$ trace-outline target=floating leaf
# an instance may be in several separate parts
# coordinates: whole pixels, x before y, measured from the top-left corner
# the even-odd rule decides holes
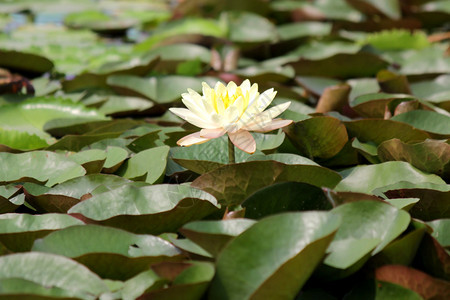
[[[16,214],[13,213],[9,214],[4,214],[0,215],[1,230],[0,235],[0,241],[12,251],[26,251],[30,250],[34,240],[42,237],[48,234],[52,231],[58,230],[70,226],[82,224],[84,223],[70,216],[61,214],[30,215],[26,214]]]
[[[23,151],[41,149],[47,147],[48,145],[47,141],[36,135],[28,133],[23,131],[19,131],[10,129],[4,130],[0,127],[0,149],[4,148],[4,146],[12,150],[18,150]]]
[[[200,219],[216,211],[218,207],[216,199],[209,194],[197,189],[181,185],[155,185],[143,187],[123,186],[119,188],[103,193],[94,196],[72,207],[67,213],[81,214],[85,217],[103,225],[115,227],[138,233],[158,234],[164,232],[168,232],[175,231],[184,224],[190,221]],[[107,211],[103,207],[108,207]]]
[[[92,174],[71,179],[50,189],[45,189],[39,188],[31,184],[25,184],[24,186],[27,196],[27,201],[36,209],[41,212],[55,212],[66,213],[70,208],[84,199],[93,195],[97,189],[102,189],[111,190],[131,183],[131,181],[121,177],[112,175],[96,174]]]
[[[425,299],[430,299],[434,298],[439,299],[444,299],[450,296],[450,288],[449,283],[442,280],[436,279],[420,271],[405,266],[389,265],[378,268],[375,272],[376,279],[379,280],[395,283],[412,290],[419,294]]]
[[[371,194],[374,189],[399,182],[400,181],[407,181],[413,183],[420,183],[427,182],[440,184],[445,182],[441,178],[435,175],[423,173],[406,162],[386,162],[375,165],[361,165],[353,168],[347,169],[341,172],[344,178],[336,187],[336,191],[348,191],[366,193]],[[379,176],[379,174],[383,174],[383,176]]]
[[[316,157],[323,158],[330,158],[337,154],[344,146],[348,139],[347,133],[345,127],[337,118],[325,117],[316,117],[297,122],[283,129],[290,140],[300,151],[304,155],[310,158]]]
[[[340,53],[324,59],[318,60],[312,60],[300,58],[300,59],[289,64],[295,69],[297,75],[316,76],[325,76],[346,79],[344,78],[369,77],[374,75],[379,71],[387,67],[387,63],[379,57],[372,54],[361,52],[354,54],[350,54]],[[349,64],[348,61],[352,61],[352,64]]]
[[[449,247],[450,245],[450,236],[448,235],[450,224],[450,219],[439,219],[433,221],[427,222],[427,226],[428,225],[433,228],[432,236],[444,247]]]
[[[270,21],[265,18],[249,12],[239,12],[235,11],[233,12],[226,12],[221,16],[228,26],[228,38],[232,41],[238,43],[257,43],[273,41],[276,37],[276,28]]]
[[[332,208],[331,204],[327,200],[321,189],[312,185],[298,182],[282,182],[260,189],[248,197],[241,205],[246,208],[245,217],[253,219],[259,219],[266,216],[287,211],[323,210],[328,210]]]
[[[173,102],[177,100],[181,99],[181,94],[185,92],[189,88],[197,91],[201,91],[201,84],[203,80],[213,85],[212,80],[207,78],[196,78],[185,76],[167,76],[143,78],[130,75],[113,75],[107,78],[107,84],[115,88],[122,93],[128,95],[141,97],[149,99],[158,104],[164,104]]]
[[[32,252],[7,255],[0,257],[0,279],[21,279],[33,282],[43,287],[56,287],[81,296],[87,299],[94,299],[103,293],[108,292],[108,288],[105,284],[99,277],[84,266],[68,258],[61,256],[51,254]]]
[[[420,31],[416,31],[412,33],[410,31],[403,29],[395,29],[393,30],[385,30],[369,34],[366,37],[365,42],[381,50],[392,50],[415,49],[420,49],[428,47],[430,44],[425,33]]]
[[[235,205],[240,204],[250,195],[261,188],[277,182],[290,181],[307,183],[319,187],[323,186],[332,188],[342,179],[338,174],[328,169],[319,166],[311,165],[287,165],[279,162],[271,161],[253,161],[243,163],[228,165],[219,168],[204,174],[193,181],[192,186],[202,189],[213,195],[218,199],[219,203],[225,203],[228,205]]]
[[[405,161],[424,172],[437,174],[445,178],[450,176],[450,145],[442,141],[428,139],[420,143],[410,144],[404,143],[398,139],[391,139],[380,144],[377,150],[378,156],[382,161]]]
[[[9,69],[14,70],[17,72],[27,72],[33,75],[40,75],[51,70],[54,66],[52,61],[47,58],[43,56],[21,51],[7,50],[2,49],[0,52],[0,66]]]
[[[211,221],[198,221],[189,223],[183,226],[180,230],[182,234],[194,242],[213,255],[217,256],[226,244],[236,236],[240,234],[256,223],[255,221],[246,219],[227,219],[229,220]]]
[[[32,251],[51,253],[61,255],[72,258],[86,266],[91,270],[98,274],[103,278],[119,279],[123,280],[128,279],[147,269],[149,265],[162,261],[168,261],[172,259],[177,259],[181,252],[168,242],[156,237],[148,235],[137,235],[118,229],[93,225],[85,225],[83,226],[74,226],[56,232],[36,241],[33,246]]]
[[[301,213],[285,213],[263,219],[235,238],[225,247],[217,259],[217,270],[209,294],[209,298],[220,299],[238,299],[254,297],[268,297],[272,299],[284,297],[293,298],[302,287],[324,255],[325,251],[340,223],[339,219],[323,212],[305,212]],[[283,247],[273,247],[274,244],[283,245]],[[283,284],[283,290],[278,287]],[[247,268],[250,264],[253,268]]]
[[[189,261],[189,263],[185,263],[174,275],[172,283],[169,287],[151,291],[142,296],[143,299],[156,299],[160,300],[169,299],[179,299],[181,298],[191,300],[199,299],[204,295],[214,275],[214,264],[207,262],[193,261]],[[165,264],[164,263],[157,268],[153,267],[153,269],[161,272],[166,265],[169,272],[173,272],[172,264],[169,263]]]
[[[449,199],[450,193],[448,189],[448,185],[444,185],[448,190],[441,191],[433,189],[433,186],[422,188],[416,185],[411,186],[397,187],[389,187],[388,190],[383,192],[388,198],[420,198],[419,202],[414,205],[409,211],[412,217],[425,221],[430,221],[435,219],[450,218],[450,203]]]
[[[390,119],[401,122],[406,123],[416,128],[435,134],[439,135],[450,136],[450,117],[436,112],[424,110],[415,110],[397,115]]]
[[[359,141],[366,142],[373,142],[378,145],[387,140],[396,138],[406,143],[411,142],[419,142],[431,137],[425,132],[415,128],[410,125],[391,120],[364,119],[354,121],[344,122],[345,126],[350,137],[356,137]]]
[[[137,179],[142,178],[146,182],[152,184],[156,182],[161,182],[165,172],[167,162],[167,158],[170,148],[171,147],[165,146],[161,146],[142,151],[130,158],[118,171],[120,175],[126,178],[133,179]],[[156,157],[159,159],[154,159]]]
[[[85,174],[86,172],[82,167],[63,155],[47,151],[36,151],[32,152],[18,154],[0,153],[0,165],[9,171],[6,173],[0,174],[0,182],[11,182],[24,181],[32,179],[41,182],[45,182],[47,186],[51,186]]]
[[[407,227],[410,221],[409,213],[384,203],[373,201],[357,201],[359,202],[348,203],[334,208],[331,213],[341,217],[345,221],[340,227],[327,251],[330,253],[324,260],[324,264],[331,267],[341,269],[346,269],[357,263],[359,260],[363,259],[369,254],[373,255],[380,252],[383,248],[403,232]]]

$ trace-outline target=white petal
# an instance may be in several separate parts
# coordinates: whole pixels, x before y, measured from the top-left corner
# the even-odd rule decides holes
[[[237,85],[232,81],[230,81],[227,85],[227,87],[228,93],[230,97],[234,95],[236,91],[237,87]]]
[[[268,107],[273,100],[276,95],[276,92],[274,92],[272,87],[272,89],[267,90],[261,94],[255,99],[249,103],[249,105],[247,109],[248,115],[252,115],[261,113],[265,109]]]
[[[270,117],[271,119],[275,118],[285,111],[290,105],[292,103],[289,101],[275,106],[261,113],[260,115],[266,115]]]
[[[261,126],[258,124],[254,124],[254,126],[247,126],[243,128],[243,129],[251,131],[262,132],[266,132],[281,128],[291,124],[294,121],[290,120],[278,119],[274,119],[269,123],[265,125]]]
[[[225,134],[226,132],[227,131],[223,128],[218,128],[214,129],[202,129],[200,132],[200,137],[211,139],[217,138]]]
[[[211,129],[219,127],[219,124],[214,123],[210,121],[210,122],[199,117],[189,110],[184,108],[169,108],[170,111],[186,121],[198,127],[203,128],[207,128]]]
[[[244,80],[240,86],[241,88],[244,93],[250,89],[250,82],[247,78],[246,80]]]
[[[184,137],[177,141],[177,144],[180,146],[190,146],[196,144],[200,144],[206,142],[210,140],[211,139],[207,138],[200,137],[200,132],[195,132]]]
[[[244,130],[240,130],[234,133],[229,132],[228,135],[230,139],[235,146],[243,151],[251,154],[255,152],[256,150],[256,143],[253,137],[248,131]]]
[[[206,82],[202,82],[202,92],[204,96],[209,95],[210,95],[211,88]]]
[[[198,116],[202,118],[204,118],[208,116],[208,114],[204,108],[203,104],[200,101],[200,105],[195,101],[191,95],[187,93],[183,93],[182,96],[182,101],[185,106],[192,112]]]

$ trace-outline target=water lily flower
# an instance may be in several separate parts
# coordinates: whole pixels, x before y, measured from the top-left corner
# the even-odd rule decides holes
[[[176,143],[181,146],[189,146],[195,144],[200,144],[221,136],[227,133],[231,142],[238,148],[248,153],[254,153],[256,149],[256,143],[249,131],[262,132],[268,132],[289,125],[293,120],[273,119],[289,108],[290,102],[283,103],[265,110],[270,105],[276,94],[273,88],[266,90],[261,95],[258,91],[258,84],[251,85],[249,80],[245,80],[239,87],[233,82],[229,82],[227,86],[218,81],[213,90],[207,83],[203,82],[202,96],[190,88],[187,93],[182,94],[182,101],[187,108],[170,108],[170,111],[186,121],[202,129],[198,132],[185,136]]]

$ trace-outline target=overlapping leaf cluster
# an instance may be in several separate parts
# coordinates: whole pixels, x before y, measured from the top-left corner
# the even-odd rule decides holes
[[[450,220],[450,80],[449,33],[450,7],[448,1],[407,0],[229,1],[198,0],[184,1],[63,1],[4,1],[0,1],[0,234],[0,299],[407,299],[448,299],[450,295]],[[221,138],[187,148],[176,147],[176,140],[197,130],[167,112],[168,107],[181,106],[180,96],[188,87],[200,92],[202,80],[214,85],[218,80],[239,82],[247,78],[259,84],[260,90],[273,87],[279,92],[274,104],[293,101],[282,117],[296,121],[285,129],[265,134],[253,133],[258,149],[252,156],[238,150],[235,164],[228,164],[227,139]]]

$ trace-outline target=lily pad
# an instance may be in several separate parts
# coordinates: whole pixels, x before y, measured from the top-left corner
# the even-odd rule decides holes
[[[161,182],[165,173],[166,166],[167,162],[167,158],[170,148],[167,146],[161,146],[142,151],[132,157],[124,163],[118,171],[118,175],[131,179],[138,179],[142,178],[146,182],[152,184]]]
[[[401,122],[406,123],[416,128],[429,132],[433,134],[441,135],[450,137],[450,116],[444,115],[436,112],[424,110],[415,110],[397,115],[390,119]]]
[[[212,80],[207,78],[196,78],[185,76],[165,76],[144,78],[130,75],[113,75],[107,78],[107,84],[111,86],[121,93],[132,96],[136,96],[146,98],[158,104],[167,104],[181,99],[180,95],[186,91],[189,88],[199,92],[201,89],[202,80],[211,83]]]
[[[40,75],[53,69],[54,65],[52,61],[47,58],[43,56],[25,52],[19,51],[0,49],[0,67],[1,67],[13,70],[17,72],[22,72],[29,73],[33,75]]]
[[[33,282],[43,287],[56,287],[87,299],[94,299],[104,293],[109,291],[104,282],[94,273],[84,266],[68,258],[61,256],[52,254],[32,252],[27,253],[13,254],[0,257],[0,279],[21,279]]]
[[[151,186],[141,187],[125,186],[103,193],[94,196],[72,207],[68,212],[71,214],[81,214],[95,223],[118,228],[137,233],[159,234],[163,232],[168,232],[175,231],[187,222],[200,219],[216,211],[218,208],[216,199],[209,194],[200,190],[188,186],[178,185],[153,185]],[[109,210],[104,210],[105,204]]]
[[[438,219],[433,221],[427,222],[427,226],[428,225],[433,228],[432,236],[444,247],[449,247],[450,245],[450,237],[448,233],[449,232],[450,224],[450,219]]]
[[[336,187],[336,191],[348,191],[365,193],[370,194],[377,188],[396,183],[400,181],[407,181],[413,183],[424,183],[424,182],[441,184],[445,183],[439,176],[431,174],[427,174],[415,168],[406,162],[386,162],[375,165],[362,165],[342,171],[341,174],[344,178]],[[383,176],[379,176],[379,174],[383,174]]]
[[[71,226],[85,224],[77,219],[67,215],[61,214],[56,214],[34,215],[9,213],[11,214],[4,214],[0,215],[0,220],[2,230],[0,233],[0,242],[2,243],[11,250],[16,252],[29,251],[35,239],[41,238],[53,231]]]
[[[410,221],[409,213],[384,203],[373,201],[357,201],[359,202],[348,203],[334,208],[331,213],[341,217],[345,222],[341,225],[332,242],[327,250],[330,254],[324,259],[324,264],[331,267],[341,269],[347,269],[369,254],[374,255],[378,253],[406,229]]]
[[[101,187],[104,190],[112,190],[132,182],[122,177],[112,175],[96,174],[92,174],[71,179],[50,189],[37,188],[31,184],[25,184],[24,186],[27,196],[27,201],[36,209],[41,212],[53,212],[66,213],[71,207],[85,199],[95,194],[95,191]]]
[[[396,138],[406,143],[423,141],[428,138],[430,138],[429,134],[422,130],[414,128],[413,126],[400,122],[392,120],[370,119],[364,119],[360,120],[344,122],[345,126],[350,137],[356,137],[359,141],[366,142],[373,142],[378,145],[387,140]]]
[[[340,219],[323,212],[303,212],[301,213],[285,213],[263,219],[234,239],[225,247],[217,259],[217,270],[209,292],[209,297],[216,299],[234,299],[266,297],[273,299],[282,297],[293,298],[299,291],[323,257],[326,249],[339,225]],[[273,248],[273,244],[281,244],[284,246]],[[278,287],[283,284],[283,290]],[[250,264],[253,268],[247,268]]]
[[[245,216],[252,219],[259,219],[273,214],[290,211],[324,210],[328,210],[332,208],[331,204],[327,199],[320,188],[305,183],[295,182],[282,182],[260,189],[248,197],[241,205],[246,209]]]
[[[379,57],[372,54],[361,52],[354,54],[350,54],[340,53],[324,59],[318,60],[313,60],[301,58],[298,60],[289,64],[295,69],[296,75],[313,76],[327,76],[342,79],[360,77],[369,77],[374,75],[379,71],[387,67],[388,63]],[[352,61],[352,64],[348,64],[347,61]]]
[[[330,158],[337,154],[344,146],[348,139],[347,133],[344,125],[336,118],[323,116],[325,117],[316,117],[297,122],[283,129],[286,134],[292,143],[299,149],[301,154],[312,159],[313,157],[324,158],[322,159]]]
[[[229,205],[236,205],[240,204],[250,195],[261,188],[277,182],[290,181],[307,183],[319,187],[323,186],[333,188],[342,178],[335,172],[323,167],[312,165],[289,165],[273,161],[252,161],[248,162],[229,165],[224,166],[202,175],[193,181],[192,186],[202,189],[216,197],[219,202]]]
[[[118,229],[94,225],[84,225],[82,226],[74,226],[53,233],[41,239],[35,241],[32,251],[51,253],[69,257],[83,264],[103,278],[107,278],[119,280],[125,280],[130,278],[145,270],[152,264],[164,261],[169,261],[173,259],[180,259],[180,251],[168,242],[158,237],[147,235],[137,235]]]
[[[439,175],[444,178],[448,178],[450,175],[450,145],[443,141],[428,139],[420,143],[410,144],[404,143],[398,139],[391,139],[380,144],[377,150],[378,157],[383,161],[405,161],[422,171]]]
[[[0,153],[0,163],[7,172],[0,173],[0,182],[12,182],[32,180],[45,183],[47,186],[51,186],[85,174],[86,172],[83,167],[61,154],[47,151],[36,151],[19,154]],[[59,168],[54,168],[56,164]]]
[[[229,220],[211,221],[197,221],[186,224],[180,230],[181,233],[188,238],[216,257],[229,241],[243,232],[256,223],[255,221],[246,219],[227,219]]]

